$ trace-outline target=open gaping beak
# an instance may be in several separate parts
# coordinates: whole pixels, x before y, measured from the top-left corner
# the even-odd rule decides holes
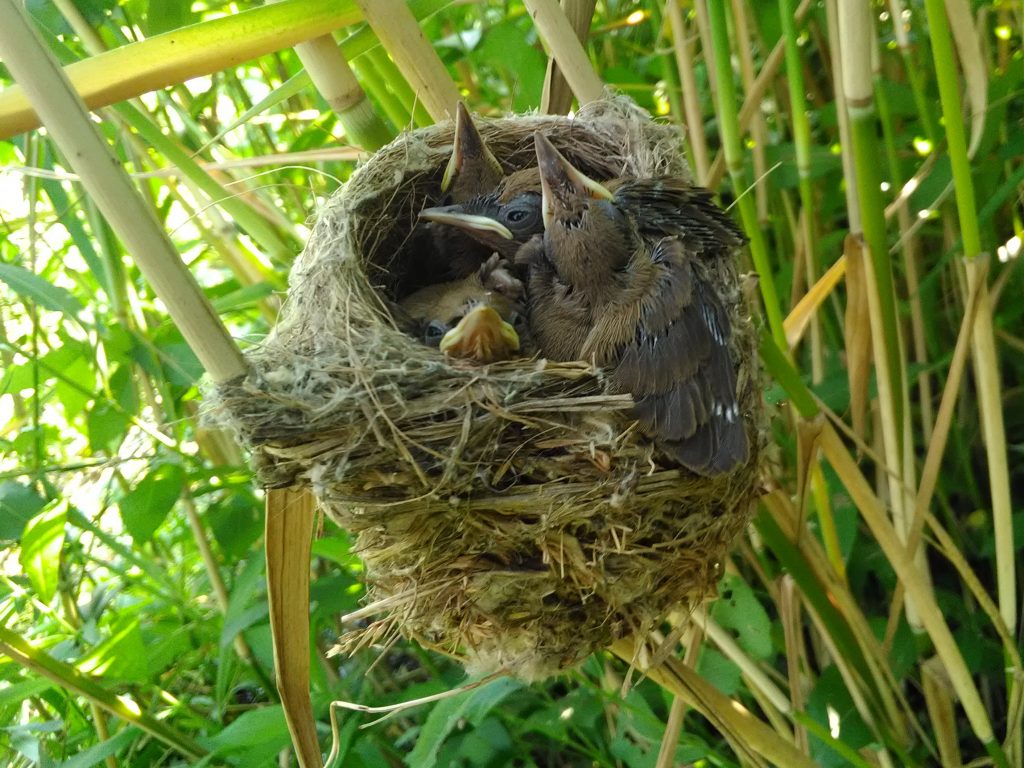
[[[447,332],[440,342],[440,350],[448,356],[472,360],[479,363],[490,363],[509,359],[520,349],[519,337],[512,325],[502,319],[496,310],[484,304],[480,304],[469,311],[456,326]]]
[[[569,207],[573,199],[578,197],[612,200],[612,193],[602,185],[586,176],[565,159],[545,136],[537,130],[535,134],[535,146],[541,180],[543,201],[542,212],[545,229],[549,226],[556,210]]]
[[[509,229],[496,220],[486,216],[465,213],[461,204],[423,209],[418,215],[421,219],[451,226],[473,233],[485,234],[490,233],[504,239],[513,240],[513,234]]]
[[[469,181],[480,190],[489,189],[496,185],[504,175],[501,165],[485,144],[465,105],[460,100],[456,108],[456,121],[453,151],[441,181],[441,192],[447,193],[458,176],[468,174],[475,177]]]

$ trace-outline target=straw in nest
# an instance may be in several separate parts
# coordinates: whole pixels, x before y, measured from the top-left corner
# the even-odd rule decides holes
[[[726,475],[708,478],[656,463],[654,451],[628,419],[629,395],[607,394],[602,372],[586,364],[520,360],[483,367],[451,362],[398,329],[389,309],[402,288],[417,212],[437,201],[440,178],[451,151],[454,128],[449,122],[403,135],[368,161],[319,213],[313,235],[291,271],[288,301],[272,334],[248,355],[250,374],[209,393],[208,412],[231,424],[253,453],[260,478],[268,487],[308,483],[330,518],[353,533],[365,564],[369,601],[381,618],[343,638],[348,649],[390,637],[397,631],[462,660],[471,671],[503,670],[533,680],[567,669],[617,638],[650,631],[670,610],[692,606],[708,595],[720,572],[720,558],[749,517],[764,443],[754,330],[742,300],[735,265],[724,259],[713,276],[730,314],[741,411],[751,439],[750,462]],[[589,104],[573,118],[526,116],[478,121],[482,136],[509,171],[536,164],[532,134],[540,129],[573,164],[597,180],[624,175],[689,175],[676,129],[655,123],[627,99],[613,98]]]

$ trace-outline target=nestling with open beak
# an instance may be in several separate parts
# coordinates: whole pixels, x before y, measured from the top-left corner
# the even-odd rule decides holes
[[[453,237],[471,238],[487,251],[496,252],[507,259],[512,259],[520,247],[534,235],[543,232],[543,221],[541,213],[541,185],[538,169],[533,167],[515,172],[503,178],[493,190],[458,204],[425,209],[419,213],[420,218],[430,222],[432,226],[453,230]]]
[[[414,228],[410,242],[411,258],[410,267],[399,286],[400,292],[431,284],[461,280],[473,274],[494,251],[461,231],[447,226],[437,225],[425,220]],[[459,102],[456,107],[452,154],[443,172],[440,191],[446,204],[462,203],[491,192],[505,176],[502,166],[487,146],[463,103]]]
[[[418,336],[426,345],[438,347],[446,355],[483,364],[509,359],[517,355],[521,346],[519,334],[514,326],[522,317],[523,284],[508,271],[506,263],[496,253],[471,275],[461,280],[427,286],[402,300],[400,306],[410,318]]]
[[[535,137],[542,187],[543,238],[535,238],[521,249],[517,260],[529,264],[528,307],[531,331],[542,354],[556,360],[589,359],[610,371],[613,385],[633,395],[639,425],[669,457],[699,474],[712,475],[725,472],[746,461],[750,449],[737,402],[735,372],[729,349],[731,330],[728,316],[706,270],[715,259],[729,257],[745,240],[731,220],[712,203],[709,193],[675,178],[618,180],[602,187],[572,166],[540,132]]]

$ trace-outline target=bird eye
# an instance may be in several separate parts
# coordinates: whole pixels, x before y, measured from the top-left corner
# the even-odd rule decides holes
[[[501,216],[504,222],[513,233],[518,241],[523,241],[540,230],[540,198],[536,195],[525,195],[507,205]]]
[[[434,320],[429,323],[426,328],[424,334],[424,342],[430,346],[438,346],[440,342],[449,329],[444,323]]]

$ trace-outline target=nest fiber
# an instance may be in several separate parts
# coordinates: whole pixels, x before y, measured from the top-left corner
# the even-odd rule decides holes
[[[729,258],[710,268],[732,320],[740,406],[751,444],[750,462],[725,475],[707,478],[657,463],[656,452],[628,417],[629,395],[609,394],[601,371],[585,364],[519,360],[482,367],[450,360],[406,334],[394,320],[393,303],[411,289],[409,264],[416,256],[410,235],[421,208],[438,203],[440,180],[452,149],[453,124],[445,123],[403,135],[370,159],[320,211],[310,240],[291,270],[289,296],[276,329],[247,355],[250,373],[209,393],[208,412],[232,426],[251,450],[260,478],[269,487],[308,484],[330,518],[353,533],[364,564],[373,623],[353,629],[342,641],[349,648],[387,640],[398,632],[460,659],[474,672],[502,670],[534,680],[569,668],[617,638],[649,632],[673,609],[686,609],[708,596],[720,572],[720,558],[750,515],[763,445],[754,331],[742,298],[736,268]],[[572,119],[537,115],[478,121],[482,136],[508,172],[536,164],[532,133],[540,129],[573,164],[598,181],[620,176],[689,175],[677,129],[656,123],[626,99],[612,98],[588,105]]]

